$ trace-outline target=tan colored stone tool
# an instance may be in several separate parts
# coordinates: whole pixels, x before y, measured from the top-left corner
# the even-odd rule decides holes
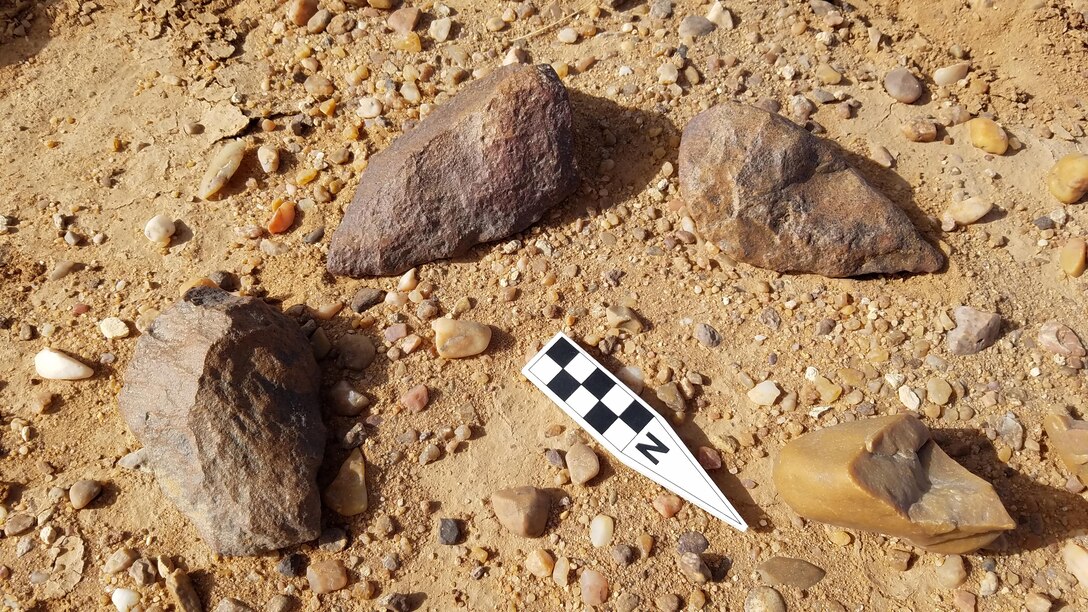
[[[967,553],[985,545],[1016,526],[990,484],[966,470],[952,459],[932,440],[929,430],[915,417],[904,414],[851,422],[807,434],[787,444],[777,457],[773,477],[779,494],[788,505],[802,516],[816,521],[904,538],[923,548],[941,553]]]

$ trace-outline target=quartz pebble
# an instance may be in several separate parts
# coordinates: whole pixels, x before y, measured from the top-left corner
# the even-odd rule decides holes
[[[1000,332],[1001,324],[1001,319],[1000,315],[979,310],[969,306],[961,306],[954,309],[955,328],[946,335],[947,348],[955,355],[967,355],[977,353],[992,345],[996,340]]]
[[[652,504],[655,510],[663,517],[667,519],[671,518],[677,514],[683,505],[683,500],[679,497],[673,494],[662,494],[653,499]]]
[[[1047,320],[1040,328],[1038,335],[1038,340],[1041,347],[1053,353],[1069,357],[1084,357],[1087,353],[1080,339],[1072,329],[1053,320]]]
[[[967,122],[969,134],[972,145],[988,153],[996,155],[1001,155],[1005,153],[1009,145],[1008,137],[1004,130],[993,120],[979,116]]]
[[[361,450],[356,448],[348,455],[334,479],[325,490],[323,497],[326,505],[334,511],[343,516],[353,516],[364,512],[368,506],[368,499],[365,475],[365,460]]]
[[[263,145],[257,149],[257,155],[258,161],[263,171],[267,174],[272,174],[278,170],[280,163],[280,153],[278,148],[268,145]]]
[[[346,380],[341,380],[329,389],[327,396],[336,414],[342,416],[358,416],[370,403],[369,399],[364,395],[360,393]]]
[[[139,558],[138,553],[130,548],[120,548],[111,555],[103,566],[103,572],[110,574],[116,574],[126,570]]]
[[[578,33],[573,27],[567,27],[559,30],[557,34],[557,40],[562,43],[567,44],[573,44],[577,42],[579,37]]]
[[[330,593],[344,588],[348,583],[347,569],[339,559],[330,559],[310,564],[306,572],[306,578],[311,591],[318,594]]]
[[[915,142],[933,142],[937,136],[937,129],[935,124],[931,120],[918,118],[909,121],[900,126],[900,131],[906,139]]]
[[[743,608],[743,612],[786,612],[786,605],[780,593],[771,587],[763,586],[753,588],[749,591],[744,601]]]
[[[933,81],[940,86],[948,86],[952,85],[966,77],[971,63],[964,61],[937,69],[933,74]]]
[[[139,603],[139,594],[132,590],[125,588],[119,588],[114,590],[111,595],[110,600],[116,608],[118,612],[128,612],[136,608]]]
[[[756,385],[748,391],[747,395],[750,400],[758,405],[765,406],[772,406],[782,392],[774,381],[767,380]]]
[[[102,485],[96,481],[87,479],[82,479],[73,484],[69,490],[69,495],[70,501],[74,509],[79,510],[85,508],[102,492]]]
[[[946,380],[935,378],[931,378],[927,383],[927,400],[936,405],[942,406],[947,404],[950,400],[953,390],[950,384]]]
[[[524,563],[525,568],[532,574],[537,577],[546,578],[552,576],[556,564],[555,559],[551,553],[542,549],[535,549],[528,554]]]
[[[245,141],[240,140],[231,140],[226,143],[211,159],[206,172],[196,194],[202,199],[209,199],[224,187],[240,166],[246,147]]]
[[[984,217],[993,209],[993,205],[990,201],[980,197],[971,197],[951,204],[947,211],[948,216],[957,224],[961,226],[967,226],[975,223]]]
[[[963,559],[960,555],[948,555],[935,570],[936,582],[944,588],[951,589],[956,588],[964,583],[967,578],[967,574]]]
[[[400,399],[401,404],[410,411],[414,413],[420,412],[426,407],[429,402],[429,392],[426,385],[421,384],[413,387],[406,392]]]
[[[898,101],[906,104],[910,104],[918,100],[922,95],[923,91],[923,87],[920,81],[907,68],[901,67],[889,72],[885,77],[883,82],[885,89],[890,96]]]
[[[1088,154],[1082,153],[1070,153],[1059,160],[1047,175],[1047,185],[1050,192],[1055,198],[1066,204],[1071,204],[1076,202],[1088,192]]]
[[[566,454],[566,466],[570,475],[571,482],[576,485],[581,485],[585,484],[597,475],[600,467],[599,458],[592,448],[584,444],[573,444]]]
[[[1024,606],[1027,612],[1050,612],[1052,608],[1053,604],[1046,596],[1038,593],[1030,593],[1025,597]]]
[[[456,359],[474,356],[484,352],[489,345],[492,333],[491,328],[487,325],[470,321],[442,318],[431,321],[431,326],[435,334],[435,343],[439,356],[449,359]]]
[[[150,241],[157,244],[165,245],[169,244],[171,237],[176,233],[176,226],[173,220],[169,216],[160,214],[153,217],[145,224],[144,231],[145,237]]]
[[[98,325],[100,332],[108,339],[118,339],[127,337],[131,333],[127,323],[118,317],[109,317],[100,321]]]
[[[40,351],[35,355],[34,362],[36,372],[40,377],[50,380],[77,380],[89,378],[95,373],[91,368],[63,352],[47,348]]]
[[[294,25],[301,26],[306,26],[308,22],[318,10],[318,0],[291,0],[287,6],[287,17]]]
[[[609,583],[606,577],[598,571],[588,568],[583,570],[579,583],[581,590],[582,600],[584,604],[591,606],[601,605],[607,601],[609,596]]]
[[[597,515],[590,521],[590,540],[593,546],[599,548],[609,545],[612,539],[614,530],[614,521],[611,516],[603,515]]]

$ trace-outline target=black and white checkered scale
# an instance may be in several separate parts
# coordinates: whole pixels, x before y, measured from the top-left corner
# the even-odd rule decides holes
[[[630,467],[684,497],[741,530],[747,529],[746,524],[661,416],[565,335],[557,334],[522,370],[524,375],[561,407],[610,452]]]

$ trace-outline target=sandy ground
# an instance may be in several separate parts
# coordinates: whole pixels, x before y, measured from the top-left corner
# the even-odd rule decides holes
[[[955,593],[932,580],[940,557],[873,534],[852,533],[847,545],[832,543],[828,528],[800,520],[777,498],[769,471],[778,447],[799,433],[855,417],[858,407],[841,400],[817,419],[807,415],[804,369],[871,368],[871,379],[897,372],[918,389],[933,375],[960,383],[956,400],[926,420],[946,448],[970,470],[992,482],[1018,524],[998,552],[972,555],[965,590],[978,595],[978,610],[1020,610],[1027,593],[1044,593],[1068,610],[1088,609],[1088,593],[1065,572],[1057,547],[1088,529],[1088,501],[1064,488],[1068,477],[1046,445],[1041,417],[1055,407],[1085,408],[1084,375],[1058,365],[1031,342],[1041,322],[1054,318],[1084,335],[1084,282],[1064,277],[1052,262],[1056,246],[1088,227],[1083,205],[1066,206],[1069,221],[1046,234],[1031,221],[1061,208],[1042,180],[1058,156],[1086,147],[1088,36],[1083,1],[857,1],[830,47],[815,35],[830,28],[803,2],[728,2],[738,26],[699,38],[685,53],[703,79],[675,95],[657,81],[657,69],[678,45],[679,19],[706,12],[708,3],[677,0],[672,18],[652,22],[643,2],[593,18],[584,10],[564,25],[600,31],[566,46],[550,30],[527,38],[551,13],[491,33],[484,24],[517,3],[449,1],[456,27],[450,41],[436,45],[425,35],[435,4],[423,1],[422,53],[392,50],[393,36],[358,8],[330,5],[367,23],[366,32],[349,42],[283,25],[285,10],[275,1],[99,2],[36,2],[0,23],[0,212],[18,222],[0,241],[0,334],[0,479],[11,487],[4,505],[11,512],[50,507],[49,491],[89,477],[106,483],[104,494],[82,512],[58,503],[52,524],[86,544],[82,576],[66,593],[30,583],[32,572],[49,569],[48,545],[39,540],[19,558],[16,537],[0,539],[2,607],[50,610],[107,609],[113,587],[135,588],[146,605],[167,602],[162,582],[136,588],[129,576],[103,574],[103,560],[121,545],[180,560],[191,572],[206,609],[231,596],[259,609],[277,593],[292,594],[306,610],[373,609],[359,585],[371,584],[379,595],[410,593],[421,610],[582,609],[577,590],[531,576],[520,566],[527,552],[539,546],[601,571],[612,581],[611,607],[624,592],[637,594],[647,610],[659,594],[691,595],[673,554],[678,533],[704,532],[712,554],[733,562],[725,578],[704,587],[711,609],[740,609],[759,562],[775,554],[804,558],[828,571],[809,591],[780,587],[791,610],[947,610]],[[347,528],[352,544],[342,553],[298,547],[314,560],[337,556],[352,568],[353,587],[320,598],[273,568],[282,555],[232,559],[215,557],[146,473],[121,469],[115,462],[138,446],[117,411],[115,398],[141,322],[172,303],[185,283],[220,269],[238,273],[247,291],[287,306],[347,301],[362,285],[392,290],[396,279],[336,279],[324,271],[324,250],[370,154],[381,149],[420,114],[417,105],[390,109],[385,121],[346,139],[357,100],[407,64],[436,64],[440,72],[423,90],[425,103],[456,89],[442,80],[443,50],[456,45],[471,55],[466,70],[495,68],[516,41],[534,62],[570,64],[592,54],[597,64],[565,78],[575,109],[584,189],[522,236],[518,249],[484,244],[464,257],[421,267],[446,311],[464,296],[475,300],[470,318],[492,325],[497,334],[486,356],[443,365],[425,350],[394,362],[381,356],[357,382],[384,421],[365,442],[371,510],[349,520],[326,515],[326,525]],[[708,256],[702,244],[669,246],[664,239],[681,226],[675,170],[679,129],[701,109],[730,98],[780,101],[819,86],[801,57],[841,67],[847,79],[829,89],[860,103],[851,119],[825,104],[811,117],[950,256],[947,269],[935,275],[847,280],[772,273]],[[728,448],[730,436],[742,442],[713,476],[755,529],[743,535],[689,506],[671,521],[660,518],[648,503],[662,490],[612,460],[588,488],[559,484],[542,451],[569,445],[573,423],[516,374],[530,353],[559,329],[579,338],[605,334],[603,306],[630,301],[650,328],[597,353],[606,365],[698,373],[708,379],[678,431],[692,444]],[[333,200],[314,204],[292,231],[276,239],[288,252],[270,257],[234,228],[263,223],[298,172],[346,144],[355,161],[323,170],[315,184],[345,183]],[[993,115],[1022,146],[1002,157],[987,156],[969,144],[963,125],[940,131],[946,142],[912,143],[899,135],[899,124],[953,104]],[[540,541],[520,540],[501,529],[484,500],[495,489],[522,484],[551,488],[569,503]],[[222,198],[204,202],[193,195],[217,142],[236,136],[284,149],[280,173],[266,177],[251,153]],[[958,358],[944,351],[942,318],[958,303],[996,311],[1007,321],[1002,340],[979,355]],[[973,61],[968,84],[930,90],[918,105],[897,104],[879,86],[883,73],[905,61],[921,75],[953,62],[953,45]],[[616,518],[616,542],[631,543],[644,531],[657,539],[654,553],[625,568],[588,542],[588,520],[600,512]],[[322,117],[293,76],[305,44],[338,87],[339,109]],[[433,432],[467,422],[476,426],[474,438],[430,466],[416,461],[423,444],[396,441],[408,428]],[[48,345],[96,364],[93,379],[70,383],[41,380],[31,357]],[[944,234],[936,219],[957,190],[994,200],[997,209],[976,226]],[[745,398],[747,377],[803,393],[797,411],[755,407]],[[992,424],[1011,410],[1025,427],[1029,444],[1002,463]],[[167,250],[143,238],[143,223],[160,212],[179,220],[181,230]],[[435,390],[432,406],[420,416],[399,411],[399,394],[422,381]],[[439,546],[434,534],[437,517],[456,517],[468,525],[464,546]],[[886,385],[862,393],[880,415],[904,409]],[[693,322],[711,322],[725,338],[719,349],[705,349],[692,338]],[[95,323],[112,315],[132,323],[133,338],[106,340]],[[379,307],[372,336],[399,316],[426,333],[410,308]],[[348,310],[321,324],[333,339],[360,322]],[[328,483],[346,452],[331,442],[320,481]],[[297,137],[284,127],[298,112],[315,115],[310,133]],[[871,142],[888,148],[897,160],[890,170],[868,160]],[[471,548],[487,549],[486,575],[474,580]],[[914,552],[908,571],[891,566],[895,549]],[[771,330],[759,318],[768,306],[780,312],[782,326]],[[82,264],[58,281],[47,277],[62,260]],[[1000,579],[995,594],[979,595],[987,568]],[[58,397],[43,415],[33,409],[40,390]],[[711,58],[733,55],[737,66],[707,71]],[[328,417],[334,439],[357,420]],[[841,323],[829,337],[814,336],[823,317]],[[372,76],[357,87],[344,79],[362,65]],[[548,319],[541,312],[555,298],[567,319]],[[330,361],[322,366],[329,385],[345,375]],[[329,230],[317,245],[301,240],[319,225]],[[501,301],[502,287],[514,284],[520,293],[512,304]],[[783,61],[799,69],[793,81],[779,75]],[[391,552],[401,559],[393,572],[381,566]],[[602,278],[613,269],[624,273],[616,287]],[[557,14],[573,13],[579,3],[561,2]],[[896,345],[887,330],[901,330],[907,340]],[[881,32],[879,48],[871,45],[869,27]],[[200,134],[185,133],[189,121],[205,126]],[[778,67],[764,56],[778,43]],[[802,19],[810,26],[798,36],[790,28]],[[554,288],[541,282],[549,271],[559,278]],[[10,35],[25,20],[27,36]],[[264,133],[262,116],[279,126]],[[394,534],[378,533],[390,517]],[[847,293],[853,307],[834,306]]]

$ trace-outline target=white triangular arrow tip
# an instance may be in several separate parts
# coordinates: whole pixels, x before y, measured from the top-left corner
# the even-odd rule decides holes
[[[603,447],[627,466],[700,507],[739,530],[747,531],[747,524],[710,478],[665,419],[648,405],[636,394],[603,367],[575,342],[562,333],[558,334],[522,368],[522,374],[580,425]]]

